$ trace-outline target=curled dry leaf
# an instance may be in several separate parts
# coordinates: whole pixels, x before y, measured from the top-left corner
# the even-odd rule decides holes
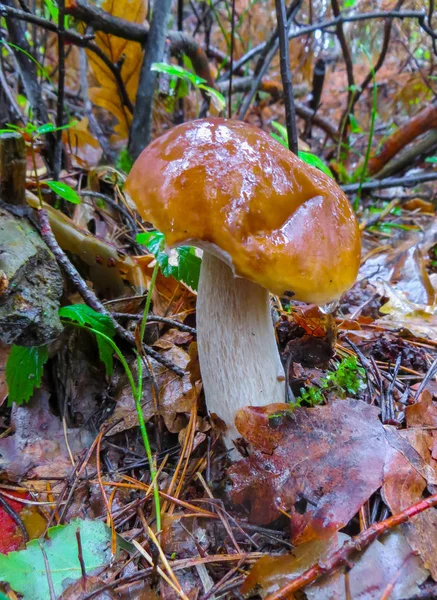
[[[420,591],[418,586],[428,578],[428,572],[422,565],[420,558],[415,556],[400,530],[395,530],[373,543],[363,554],[359,555],[348,573],[348,582],[346,582],[344,573],[339,571],[319,581],[304,590],[308,600],[380,600],[382,595],[389,585],[395,583],[389,600],[396,600],[412,596]],[[242,592],[246,593],[257,587],[263,597],[276,591],[301,574],[316,563],[321,561],[351,538],[343,533],[338,533],[326,540],[315,540],[301,545],[290,554],[278,557],[266,557],[259,559],[252,569],[242,587]]]
[[[288,405],[273,405],[269,407],[246,407],[237,413],[236,424],[240,432],[255,450],[249,457],[238,462],[229,469],[232,485],[232,501],[248,506],[250,520],[259,524],[268,524],[282,515],[281,510],[290,513],[292,542],[296,544],[326,536],[346,525],[363,504],[382,483],[384,463],[387,449],[384,430],[378,418],[378,409],[359,401],[346,400],[315,408],[300,408],[290,411]],[[286,410],[277,417],[271,417],[279,410]]]

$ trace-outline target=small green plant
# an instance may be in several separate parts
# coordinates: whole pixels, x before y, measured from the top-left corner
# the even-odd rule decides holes
[[[75,326],[93,333],[96,338],[100,359],[104,363],[107,375],[112,375],[113,369],[113,355],[116,354],[125,371],[134,398],[138,420],[142,438],[149,464],[150,473],[153,484],[156,515],[156,523],[158,531],[161,527],[159,491],[157,485],[157,475],[149,441],[141,405],[142,394],[143,370],[143,362],[141,356],[137,353],[137,381],[122,352],[114,340],[115,332],[114,324],[109,316],[100,314],[82,303],[64,307],[58,311],[63,324]],[[47,346],[41,346],[37,348],[26,348],[14,345],[11,350],[6,367],[6,377],[9,393],[8,400],[9,404],[13,403],[22,404],[30,399],[35,389],[40,386],[43,369],[44,365],[48,358],[48,351]],[[141,340],[144,332],[145,319],[143,319],[141,334]],[[153,280],[148,295],[149,300],[153,286]],[[150,301],[146,304],[147,312]]]
[[[302,387],[300,396],[296,398],[296,402],[294,406],[300,406],[304,403],[310,406],[316,406],[321,404],[325,401],[324,392],[334,392],[340,397],[345,397],[348,395],[356,396],[364,386],[365,370],[359,365],[355,356],[351,356],[342,360],[338,365],[335,371],[328,373],[325,377],[321,379],[319,387],[312,386],[306,389]]]
[[[222,94],[216,90],[206,85],[206,80],[194,74],[180,66],[171,64],[156,62],[158,63],[153,63],[151,69],[159,73],[163,73],[192,84],[195,89],[205,91],[210,97],[214,105],[218,111],[223,111],[226,106],[226,101]]]
[[[201,260],[196,254],[195,248],[190,246],[181,246],[176,250],[177,256],[176,264],[172,264],[170,257],[164,250],[165,244],[165,239],[164,234],[158,231],[139,233],[136,238],[137,242],[147,247],[149,251],[153,254],[162,273],[167,277],[171,276],[177,280],[182,282],[189,286],[194,290],[197,290],[200,273]]]
[[[311,153],[307,152],[299,151],[298,155],[301,160],[312,166],[317,168],[329,176],[333,178],[332,172],[326,164],[317,156]],[[288,133],[286,128],[282,125],[275,121],[270,122],[274,128],[278,131],[279,135],[271,131],[271,136],[280,143],[288,149]]]

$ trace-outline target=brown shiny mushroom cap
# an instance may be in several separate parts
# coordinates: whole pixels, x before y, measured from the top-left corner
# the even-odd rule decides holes
[[[136,161],[126,183],[126,188],[142,217],[164,233],[169,247],[186,244],[198,246],[215,254],[232,267],[235,274],[258,284],[279,295],[293,295],[294,299],[322,304],[339,298],[355,281],[360,261],[360,236],[357,221],[347,198],[332,178],[305,163],[263,131],[243,122],[217,118],[193,121],[174,127],[149,145]]]

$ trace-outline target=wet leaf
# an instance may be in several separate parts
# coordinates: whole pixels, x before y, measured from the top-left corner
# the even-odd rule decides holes
[[[387,461],[384,472],[383,497],[394,515],[422,500],[427,484],[437,484],[437,462],[431,456],[431,451],[433,444],[433,437],[430,431],[413,428],[397,432],[397,436],[406,443],[397,445],[398,451],[392,452]],[[429,569],[433,578],[437,579],[437,542],[435,534],[437,526],[437,511],[434,507],[418,515],[401,527],[412,549],[418,552],[423,560],[425,567]]]
[[[87,326],[111,339],[115,336],[115,328],[111,319],[106,315],[101,314],[84,304],[74,305],[63,307],[59,310],[59,316],[76,322],[83,326]],[[100,359],[104,364],[106,369],[107,375],[111,375],[113,371],[113,349],[109,343],[101,336],[95,333],[96,341],[98,346]]]
[[[0,473],[6,473],[11,481],[16,481],[26,477],[62,477],[70,474],[72,466],[67,447],[61,419],[52,414],[49,408],[49,394],[41,387],[34,394],[29,404],[25,406],[13,406],[11,417],[11,426],[14,434],[0,439]],[[68,439],[71,450],[74,455],[82,451],[90,442],[91,435],[83,429],[67,430]]]
[[[28,347],[13,345],[10,352],[6,366],[6,380],[8,385],[9,393],[8,402],[10,406],[12,403],[21,404],[28,401],[32,396],[34,390],[40,386],[44,366],[48,359],[48,346]]]
[[[400,530],[395,530],[376,541],[363,553],[358,556],[348,573],[348,582],[345,581],[345,575],[340,571],[306,588],[305,593],[308,600],[376,600],[380,600],[388,585],[395,583],[390,599],[397,600],[419,593],[419,585],[427,579],[428,571],[423,568],[420,558],[415,556]],[[331,552],[335,551],[350,538],[341,532],[326,540],[314,540],[298,547],[290,554],[279,557],[267,557],[259,559],[252,568],[242,588],[242,592],[246,593],[253,589],[260,588],[262,596],[275,592],[319,561],[323,562]],[[348,587],[350,595],[346,596]]]
[[[66,184],[62,182],[58,181],[45,181],[46,185],[54,192],[59,196],[65,200],[74,204],[80,204],[81,200],[79,196],[76,191]]]
[[[328,535],[344,526],[382,483],[384,462],[387,449],[384,430],[378,418],[378,410],[360,401],[345,400],[314,408],[297,408],[291,412],[280,413],[289,405],[273,405],[269,407],[247,407],[239,411],[236,418],[236,427],[254,449],[253,454],[230,467],[229,474],[233,484],[231,494],[234,502],[245,505],[248,509],[250,520],[260,524],[266,524],[281,516],[281,510],[289,513],[293,543],[300,543]]]
[[[157,410],[162,417],[168,430],[173,433],[177,433],[185,426],[187,421],[186,417],[191,411],[193,404],[196,400],[200,391],[200,384],[193,385],[188,372],[181,378],[165,368],[160,368],[155,371],[158,386],[159,396],[156,407],[150,387],[147,386],[147,393],[145,392],[142,405],[144,418],[147,421],[155,415]],[[135,404],[130,387],[124,381],[122,386],[117,389],[114,394],[117,403],[114,411],[108,421],[109,424],[116,424],[111,429],[111,434],[138,426],[138,422],[135,410]],[[160,353],[186,371],[190,359],[188,353],[178,346],[172,345]],[[165,336],[158,341],[165,345]],[[146,389],[145,383],[142,389]]]
[[[11,553],[6,556],[0,555],[0,580],[9,583],[13,590],[21,594],[25,600],[47,600],[50,596],[47,577],[47,573],[41,546],[44,547],[56,596],[60,595],[66,582],[73,581],[81,577],[81,568],[78,556],[78,550],[76,532],[80,530],[84,562],[87,573],[95,572],[105,567],[110,561],[110,548],[111,530],[99,520],[91,521],[78,519],[65,526],[58,526],[48,529],[48,539],[43,541],[35,540],[28,543],[26,550]]]

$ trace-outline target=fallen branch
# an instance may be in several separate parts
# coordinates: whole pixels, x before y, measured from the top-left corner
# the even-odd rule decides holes
[[[432,129],[437,128],[437,104],[431,104],[409,120],[388,137],[376,155],[371,157],[368,164],[368,173],[371,175],[377,174],[389,160],[403,148],[420,135]]]
[[[344,543],[342,547],[333,553],[322,563],[318,563],[287,584],[279,590],[267,596],[265,600],[286,600],[290,598],[292,594],[309,585],[323,576],[332,574],[341,567],[348,565],[350,560],[356,552],[361,552],[366,548],[381,535],[387,531],[405,522],[424,511],[437,505],[437,493],[429,497],[406,509],[400,513],[373,525],[350,540]]]
[[[136,41],[143,45],[147,42],[150,27],[137,24],[127,20],[116,18],[96,6],[91,6],[82,0],[78,0],[73,4],[72,2],[66,9],[66,14],[69,14],[91,26],[97,31],[108,33],[132,41]],[[170,31],[167,36],[170,42],[170,50],[172,54],[185,53],[190,59],[197,75],[205,79],[210,87],[214,87],[214,81],[211,73],[207,56],[194,38],[182,32]],[[0,7],[0,16],[28,22],[58,34],[58,28],[56,24],[50,21],[1,2]],[[65,30],[65,41],[80,47],[85,47],[95,52],[98,47],[92,43],[94,35],[82,35],[70,30]],[[112,72],[114,67],[111,62]]]
[[[395,177],[384,179],[365,182],[361,185],[362,190],[371,191],[369,190],[386,189],[396,187],[408,187],[437,180],[437,173],[425,173],[417,175],[410,175],[408,176],[395,178]],[[341,187],[345,193],[353,193],[359,190],[360,184],[358,183],[342,185]]]

